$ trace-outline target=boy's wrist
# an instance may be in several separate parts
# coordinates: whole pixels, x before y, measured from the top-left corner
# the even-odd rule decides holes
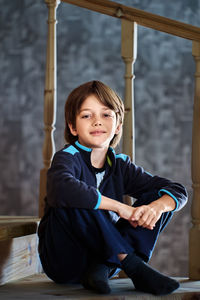
[[[102,198],[101,203],[99,207],[99,209],[102,209],[114,211],[114,212],[119,213],[122,203],[118,202],[118,201],[107,197],[102,195]]]
[[[120,214],[120,212],[123,205],[123,203],[116,201],[117,202],[116,205],[116,211],[115,211],[119,216]]]
[[[156,200],[150,203],[149,206],[154,209],[157,210],[158,210],[162,213],[166,212],[166,208],[164,203],[163,203],[161,199],[157,199],[159,200]]]
[[[158,199],[149,204],[150,206],[160,210],[160,211],[165,212],[171,211],[175,209],[176,204],[173,198],[166,194],[165,194]]]

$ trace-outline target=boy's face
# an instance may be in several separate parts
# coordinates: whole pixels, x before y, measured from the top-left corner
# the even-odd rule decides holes
[[[115,112],[100,102],[95,95],[91,95],[86,98],[81,107],[80,111],[76,117],[76,129],[70,124],[68,124],[71,132],[73,136],[78,136],[78,140],[80,144],[89,148],[108,148],[112,139],[114,135],[119,133],[121,125],[117,124],[116,116]]]

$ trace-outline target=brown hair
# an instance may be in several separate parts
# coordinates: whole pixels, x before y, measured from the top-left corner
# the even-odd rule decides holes
[[[102,103],[114,111],[116,114],[117,124],[123,124],[124,114],[124,106],[122,101],[118,95],[109,87],[103,83],[99,81],[92,81],[83,84],[73,90],[69,95],[66,101],[65,108],[65,138],[68,143],[73,143],[77,140],[77,136],[73,136],[68,125],[69,123],[76,129],[76,117],[80,110],[81,106],[87,97],[91,95],[95,95],[99,100]],[[110,146],[116,147],[120,140],[122,133],[122,128],[119,133],[114,136],[110,143]]]

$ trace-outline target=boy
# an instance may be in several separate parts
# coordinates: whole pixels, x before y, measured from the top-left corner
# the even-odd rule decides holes
[[[134,285],[137,290],[158,295],[169,294],[179,287],[179,282],[163,275],[150,267],[147,263],[150,258],[158,236],[172,217],[173,211],[181,209],[187,201],[187,194],[183,186],[160,177],[151,175],[132,163],[127,155],[121,154],[116,154],[112,147],[117,145],[121,137],[124,112],[124,107],[122,101],[114,91],[104,84],[98,81],[93,81],[84,84],[73,90],[66,101],[65,110],[65,118],[66,122],[65,135],[66,140],[69,144],[55,154],[47,178],[47,192],[45,213],[39,227],[39,252],[44,271],[53,280],[58,283],[76,283],[81,282],[84,287],[105,294],[110,292],[108,279],[117,268],[123,269],[127,276],[132,279]],[[137,199],[133,206],[129,206],[123,203],[123,195],[129,195]]]

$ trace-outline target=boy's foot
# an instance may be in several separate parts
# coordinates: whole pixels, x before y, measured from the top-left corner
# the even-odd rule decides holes
[[[123,269],[128,276],[130,278],[131,278],[136,289],[143,292],[150,293],[156,295],[166,295],[171,293],[178,288],[179,288],[180,284],[175,280],[160,273],[152,268],[147,264],[140,258],[134,254],[130,254],[120,263],[122,263]]]
[[[81,284],[85,287],[83,288],[89,289],[101,294],[109,294],[111,290],[110,289],[108,282],[108,278],[110,270],[107,266],[103,264],[99,264],[95,263],[96,264],[91,265],[89,269],[88,269],[81,282]]]

